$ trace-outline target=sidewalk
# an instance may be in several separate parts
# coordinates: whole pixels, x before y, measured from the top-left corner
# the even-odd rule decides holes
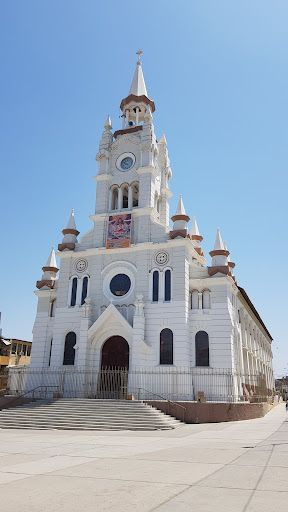
[[[280,404],[264,418],[240,422],[215,424],[186,425],[176,430],[147,432],[93,432],[0,430],[0,480],[1,512],[75,512],[81,510],[88,512],[116,511],[121,512],[177,511],[222,512],[271,512],[278,509],[285,511],[288,506],[288,416],[285,411],[285,404]]]

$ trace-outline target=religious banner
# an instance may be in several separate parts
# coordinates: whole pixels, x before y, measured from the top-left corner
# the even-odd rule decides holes
[[[131,214],[124,214],[122,215],[115,215],[109,216],[108,228],[106,248],[108,249],[115,248],[124,248],[130,246],[131,228]]]

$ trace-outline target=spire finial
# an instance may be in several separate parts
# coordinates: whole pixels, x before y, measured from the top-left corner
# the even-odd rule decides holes
[[[138,56],[138,63],[140,63],[141,65],[140,57],[143,52],[139,49],[138,50],[136,53]]]

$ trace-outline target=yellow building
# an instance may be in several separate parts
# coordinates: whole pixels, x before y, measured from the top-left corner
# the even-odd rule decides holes
[[[15,339],[6,340],[2,338],[0,341],[0,370],[2,370],[6,367],[17,366],[30,365],[32,342]]]

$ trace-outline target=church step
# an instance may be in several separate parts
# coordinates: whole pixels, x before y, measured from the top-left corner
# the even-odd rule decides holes
[[[160,424],[167,422],[167,419],[165,417],[164,419],[156,417],[145,418],[145,416],[136,418],[132,416],[128,417],[109,416],[105,416],[99,417],[99,416],[83,418],[79,420],[79,416],[76,415],[72,416],[65,416],[65,420],[70,421],[87,421],[94,422],[101,421],[110,422],[108,421],[115,422],[120,421],[139,423],[149,421],[155,423]],[[36,416],[9,416],[0,418],[0,425],[6,421],[16,421],[20,422],[37,421],[62,421],[62,417],[60,415],[56,416],[54,415],[48,416],[44,416],[38,415]],[[169,421],[175,423],[178,421],[171,418]]]
[[[14,408],[0,410],[0,428],[21,428],[44,429],[107,430],[153,430],[177,428],[181,423],[174,418],[140,401],[117,401],[90,399],[57,399],[55,400],[46,400],[39,402],[35,402]]]

